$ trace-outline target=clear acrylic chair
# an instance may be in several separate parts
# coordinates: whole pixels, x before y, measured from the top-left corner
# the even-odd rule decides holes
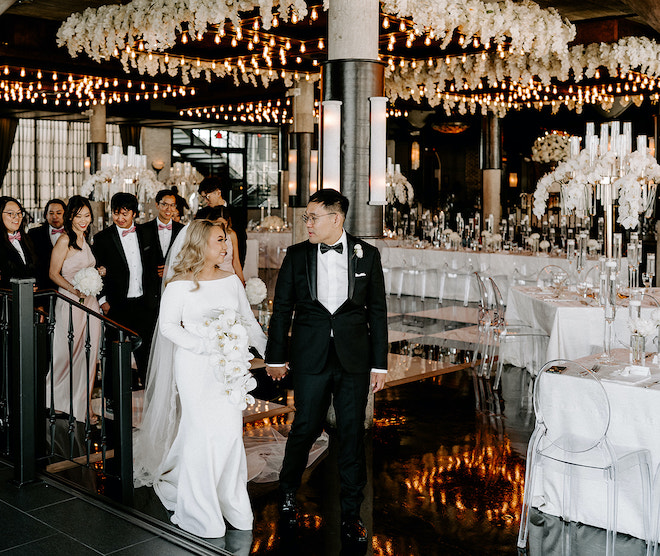
[[[498,355],[502,343],[517,342],[526,342],[530,347],[526,352],[531,355],[531,365],[534,370],[539,366],[539,357],[545,354],[549,337],[545,331],[519,322],[508,322],[505,318],[505,307],[499,287],[493,278],[489,277],[490,288],[494,302],[493,319],[493,342],[498,348]],[[494,388],[498,389],[503,369],[503,357],[499,354],[494,384]],[[490,361],[489,376],[492,366],[492,356]]]
[[[479,293],[478,310],[478,337],[472,360],[474,366],[479,361],[479,366],[477,369],[477,376],[482,377],[489,362],[488,358],[490,354],[489,346],[491,345],[493,333],[492,329],[493,325],[493,305],[491,301],[492,296],[490,296],[482,276],[477,272],[474,273],[477,284]]]
[[[529,525],[529,517],[539,470],[559,464],[563,466],[563,488],[558,493],[561,497],[561,513],[563,520],[570,523],[573,512],[571,496],[575,489],[573,478],[579,468],[586,473],[600,472],[593,478],[604,478],[607,484],[607,498],[606,519],[607,527],[606,556],[614,556],[617,530],[617,500],[621,472],[639,467],[642,489],[642,506],[646,539],[650,541],[650,453],[646,449],[632,450],[613,445],[608,436],[611,412],[608,396],[596,374],[578,363],[566,360],[557,360],[546,363],[541,369],[535,380],[533,398],[536,424],[528,445],[523,503],[517,546],[522,549],[526,548]],[[553,381],[564,380],[559,374],[567,375],[565,380],[580,380],[580,404],[557,404],[557,396],[567,387],[575,387],[575,384],[559,384]]]
[[[472,276],[474,271],[474,267],[471,260],[468,260],[466,265],[461,265],[457,259],[452,259],[450,263],[445,262],[442,267],[437,269],[438,295],[438,301],[441,305],[446,295],[446,286],[448,280],[454,280],[458,288],[462,287],[463,305],[468,307]]]

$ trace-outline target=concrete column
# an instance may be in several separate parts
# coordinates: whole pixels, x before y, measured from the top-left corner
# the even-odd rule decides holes
[[[101,155],[107,151],[106,118],[106,105],[98,104],[91,108],[90,119],[90,143],[88,143],[88,155],[90,159],[90,171],[92,175],[101,168]]]
[[[290,148],[295,148],[297,153],[296,176],[297,185],[295,198],[289,199],[290,205],[302,207],[306,206],[309,200],[310,168],[311,151],[313,147],[314,127],[314,83],[306,80],[299,80],[290,92],[293,97],[293,125],[291,131]]]
[[[501,181],[502,177],[501,162],[501,134],[499,118],[492,113],[489,112],[483,129],[485,150],[484,157],[485,162],[483,170],[483,222],[491,213],[494,217],[496,225],[501,219]]]
[[[322,73],[322,100],[341,100],[341,144],[340,185],[342,193],[348,197],[350,204],[346,225],[348,231],[360,237],[382,237],[382,206],[368,206],[369,194],[370,136],[370,97],[383,96],[383,84],[384,66],[378,59],[379,5],[377,0],[334,0],[330,3],[328,15],[328,62],[324,65]],[[323,156],[318,156],[321,163]]]
[[[172,143],[172,130],[169,128],[163,128],[143,127],[141,133],[141,138],[142,154],[147,155],[147,168],[156,171],[158,176],[159,181],[164,182],[169,178],[169,173],[171,165]],[[161,170],[156,169],[160,166]]]

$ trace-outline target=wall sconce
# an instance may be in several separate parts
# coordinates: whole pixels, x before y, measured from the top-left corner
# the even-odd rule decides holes
[[[91,166],[91,158],[89,157],[85,157],[83,165],[84,167],[84,177],[86,178],[90,176]]]
[[[414,141],[411,146],[411,170],[415,170],[419,169],[420,165],[420,146],[418,142]]]
[[[326,100],[322,102],[322,179],[321,188],[331,188],[341,191],[341,111],[342,101],[334,100]]]
[[[293,149],[290,149],[288,155],[288,189],[289,197],[295,196],[297,193],[297,150]]]
[[[518,174],[516,173],[510,173],[509,176],[509,187],[514,188],[518,187]]]
[[[312,149],[310,159],[310,181],[309,179],[310,196],[318,190],[318,151]]]
[[[387,161],[386,150],[386,109],[387,97],[370,97],[370,188],[369,205],[386,205],[386,165]]]

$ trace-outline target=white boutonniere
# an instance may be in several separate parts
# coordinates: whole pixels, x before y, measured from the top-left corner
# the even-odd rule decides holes
[[[355,256],[359,259],[363,258],[363,250],[361,245],[360,244],[356,244],[354,247],[354,256]]]

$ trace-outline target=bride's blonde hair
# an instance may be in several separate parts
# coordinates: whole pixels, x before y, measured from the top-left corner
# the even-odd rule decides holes
[[[204,266],[205,260],[205,253],[209,237],[214,227],[220,228],[226,237],[226,230],[224,224],[214,222],[207,220],[195,220],[190,223],[180,254],[177,264],[174,266],[172,280],[183,275],[190,274],[195,285],[195,289],[199,288],[198,276]]]

